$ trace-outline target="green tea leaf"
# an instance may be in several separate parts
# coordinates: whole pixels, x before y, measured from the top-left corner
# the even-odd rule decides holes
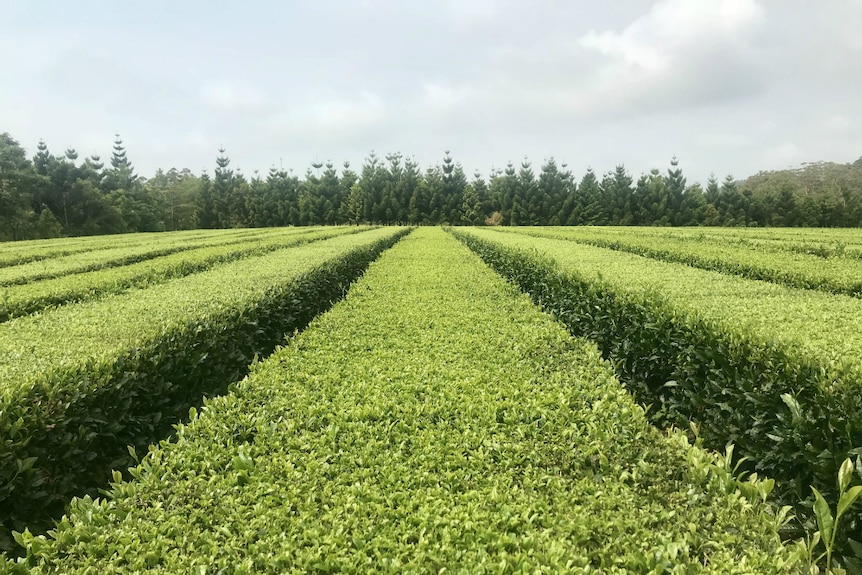
[[[856,500],[862,493],[862,486],[854,486],[847,491],[841,494],[837,507],[836,518],[840,518],[845,512]]]
[[[821,494],[816,488],[812,487],[815,498],[814,509],[819,531],[824,541],[831,542],[834,526],[834,519],[828,504]]]
[[[851,458],[847,458],[842,464],[838,473],[838,484],[840,493],[844,493],[851,482],[854,468]]]

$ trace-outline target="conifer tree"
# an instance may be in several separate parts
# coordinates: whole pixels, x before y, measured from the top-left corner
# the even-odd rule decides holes
[[[479,197],[472,184],[468,184],[464,190],[462,202],[461,215],[459,223],[465,225],[480,225],[484,219],[481,214],[481,207]]]
[[[112,156],[110,162],[112,168],[109,172],[103,179],[103,187],[106,191],[119,190],[123,190],[130,191],[134,183],[137,181],[138,177],[135,173],[131,163],[128,158],[124,143],[119,134],[115,134],[115,138],[113,143]]]
[[[34,157],[33,162],[37,174],[44,176],[48,174],[48,169],[49,163],[52,157],[44,140],[40,139],[37,146],[37,152]]]
[[[225,228],[230,227],[231,223],[230,211],[231,197],[235,183],[234,171],[230,167],[230,160],[227,155],[224,147],[219,147],[216,162],[216,167],[212,184],[212,197],[215,215],[217,219],[215,227]]]
[[[607,222],[607,217],[605,209],[602,203],[602,198],[601,187],[598,180],[592,168],[588,168],[579,185],[577,195],[578,199],[574,212],[576,225],[605,225]]]
[[[440,200],[440,212],[441,221],[454,224],[460,221],[463,198],[463,194],[467,184],[467,179],[462,167],[459,163],[455,163],[448,149],[444,156],[443,163],[441,167],[442,172],[443,184],[442,194]]]
[[[671,225],[678,225],[679,213],[686,187],[686,180],[683,175],[677,158],[673,157],[671,161],[671,167],[669,168],[665,177],[665,184],[668,196],[667,202],[667,206],[669,221]]]
[[[201,182],[196,209],[197,226],[206,229],[210,229],[219,227],[219,218],[216,209],[213,193],[212,181],[205,171],[201,176]]]

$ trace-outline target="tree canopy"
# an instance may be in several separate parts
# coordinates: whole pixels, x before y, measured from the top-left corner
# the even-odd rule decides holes
[[[461,166],[447,150],[438,164],[423,170],[415,160],[398,152],[381,157],[371,152],[357,172],[346,162],[339,167],[331,162],[314,162],[302,177],[273,167],[264,178],[256,172],[249,179],[232,166],[226,149],[219,148],[212,176],[172,168],[145,179],[137,174],[119,133],[115,137],[108,165],[96,154],[82,160],[72,147],[55,156],[41,140],[32,159],[8,133],[0,133],[0,241],[81,235],[202,228],[254,227],[347,224],[482,225],[817,226],[862,227],[862,158],[851,164],[811,163],[796,169],[760,173],[744,180],[709,178],[705,189],[698,183],[689,184],[676,157],[663,174],[658,168],[634,178],[622,164],[600,176],[590,168],[578,180],[568,166],[548,157],[538,168],[527,158],[492,172],[486,180],[478,171],[469,180]]]

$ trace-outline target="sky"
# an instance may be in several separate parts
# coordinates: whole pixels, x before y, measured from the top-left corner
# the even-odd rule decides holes
[[[153,0],[146,2],[0,0],[0,126],[32,154],[41,138],[56,155],[73,146],[82,157],[97,154],[109,159],[114,134],[119,133],[137,173],[150,177],[158,167],[213,171],[220,146],[245,175],[279,166],[302,175],[315,161],[349,162],[357,171],[372,150],[382,157],[394,151],[415,159],[423,169],[441,162],[447,149],[471,177],[529,159],[537,172],[547,157],[567,165],[578,178],[591,166],[599,175],[622,163],[635,177],[654,168],[665,170],[675,155],[690,183],[731,174],[740,179],[763,170],[780,169],[814,161],[852,162],[862,155],[862,0],[533,0],[285,0],[281,1]]]

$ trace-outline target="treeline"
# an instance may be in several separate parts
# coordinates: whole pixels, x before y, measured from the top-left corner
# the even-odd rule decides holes
[[[0,133],[0,240],[15,240],[146,231],[176,230],[196,227],[195,205],[200,187],[199,179],[188,170],[159,172],[149,180],[139,177],[128,158],[122,141],[117,135],[109,163],[105,164],[97,154],[81,160],[74,149],[69,148],[61,155],[53,155],[43,141],[39,142],[36,153],[31,159],[27,157],[24,149],[6,133]]]
[[[273,168],[265,176],[255,173],[250,179],[232,168],[224,149],[220,149],[213,175],[196,176],[188,170],[159,171],[150,179],[137,176],[120,137],[115,138],[111,159],[107,164],[95,155],[81,161],[73,148],[56,157],[42,141],[31,159],[9,134],[0,134],[0,240],[179,229],[370,223],[430,225],[590,225],[859,227],[862,223],[862,157],[853,164],[813,164],[798,170],[762,173],[738,183],[730,174],[721,181],[711,176],[706,185],[688,184],[676,158],[664,172],[656,169],[635,179],[622,165],[600,176],[590,169],[578,180],[567,166],[549,158],[537,170],[529,160],[493,171],[487,179],[477,172],[470,179],[447,151],[441,163],[423,171],[414,160],[397,152],[381,158],[372,152],[357,172],[346,162],[338,169],[330,162],[312,164],[303,177]]]

